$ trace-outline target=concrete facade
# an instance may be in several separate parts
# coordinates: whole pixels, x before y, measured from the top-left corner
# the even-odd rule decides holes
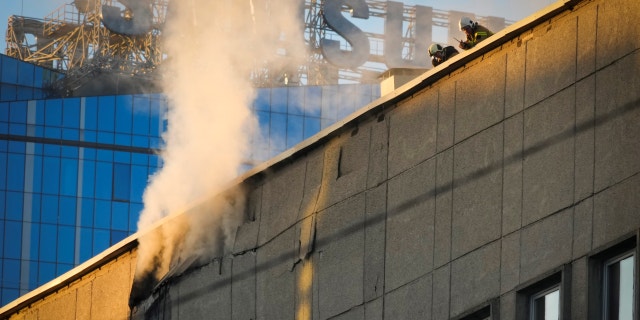
[[[525,319],[523,297],[542,284],[557,280],[561,289],[563,319],[598,319],[596,268],[608,250],[622,246],[636,252],[635,284],[638,289],[638,233],[640,229],[640,73],[640,40],[636,21],[640,21],[640,2],[633,0],[562,1],[480,45],[475,54],[461,55],[404,86],[404,92],[385,98],[323,135],[314,138],[260,172],[246,177],[242,183],[248,191],[249,219],[238,230],[232,253],[167,280],[146,302],[133,309],[133,318],[193,319],[461,319],[479,310],[490,310],[492,319]],[[63,290],[14,314],[15,319],[29,319],[51,299],[66,305]],[[638,319],[637,288],[634,318]]]

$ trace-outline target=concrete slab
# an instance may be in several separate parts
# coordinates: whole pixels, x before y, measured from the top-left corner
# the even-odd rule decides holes
[[[294,251],[294,245],[297,240],[294,227],[285,231],[270,242],[267,243],[258,250],[256,259],[257,263],[256,268],[256,313],[265,319],[293,319],[295,316],[295,289],[295,273],[292,272],[293,265],[297,257]]]
[[[250,251],[242,255],[234,256],[232,261],[231,288],[232,309],[231,311],[232,319],[256,319],[256,252]]]
[[[595,166],[595,192],[600,191],[640,171],[640,115],[640,77],[637,76],[640,69],[640,52],[636,52],[599,71],[596,76],[596,112],[595,147],[596,151]]]
[[[593,218],[593,197],[590,197],[576,204],[574,211],[573,226],[573,241],[572,245],[573,253],[572,255],[574,259],[587,255],[593,248],[592,246]]]
[[[389,118],[389,146],[388,165],[389,175],[394,176],[413,167],[434,155],[436,150],[436,142],[438,102],[438,93],[434,90],[427,90],[418,94],[419,99],[412,99],[398,105],[395,109],[388,114]]]
[[[518,38],[513,40],[507,47],[506,59],[505,94],[504,109],[505,117],[509,117],[522,111],[524,107],[525,75],[526,42],[531,39],[531,31],[528,31],[519,36]]]
[[[520,231],[509,234],[502,238],[501,248],[500,287],[500,293],[502,294],[512,290],[519,284],[520,274],[520,255],[521,233]]]
[[[594,123],[595,119],[595,76],[590,76],[576,83],[576,113],[575,158],[575,188],[574,203],[591,196],[593,194],[595,149],[594,143],[595,135]]]
[[[451,276],[451,265],[448,264],[433,271],[433,290],[436,294],[433,295],[432,308],[432,319],[450,319],[450,312],[449,308],[450,304]]]
[[[337,137],[327,144],[325,149],[324,168],[322,188],[326,188],[326,202],[326,206],[317,208],[320,210],[335,204],[356,194],[362,192],[366,189],[369,157],[370,134],[370,130],[356,128],[348,132],[343,133],[340,137]],[[321,190],[321,197],[325,196],[322,194],[325,190]]]
[[[526,110],[524,114],[524,149],[523,172],[523,202],[522,225],[525,226],[569,205],[573,202],[574,178],[574,157],[575,89],[571,87]]]
[[[504,155],[502,203],[502,234],[506,235],[520,228],[522,224],[522,182],[523,140],[523,113],[519,113],[504,121]]]
[[[316,268],[318,285],[319,313],[322,319],[340,314],[348,310],[353,306],[362,304],[364,300],[363,296],[364,258],[364,247],[365,195],[361,194],[331,207],[317,214],[317,247]]]
[[[578,12],[577,24],[577,79],[581,79],[595,72],[596,66],[596,56],[597,34],[597,27],[598,5],[594,3],[588,3],[583,5]]]
[[[446,81],[448,82],[441,83],[438,88],[438,111],[437,134],[437,151],[439,152],[451,147],[454,141],[454,124],[456,100],[456,85],[455,81]]]
[[[592,247],[597,248],[624,235],[634,231],[640,228],[640,220],[637,213],[640,212],[640,197],[636,196],[640,187],[640,175],[636,175],[628,179],[599,193],[594,196],[593,227],[593,240]]]
[[[171,301],[174,302],[171,309],[176,311],[178,319],[201,319],[213,317],[217,319],[231,319],[232,310],[231,287],[231,267],[232,259],[225,258],[221,260],[216,260],[198,269],[186,273],[178,280],[176,292],[172,291],[170,295]]]
[[[365,304],[365,319],[370,320],[383,320],[383,298],[379,298],[366,303]]]
[[[454,178],[452,232],[452,258],[454,259],[489,242],[499,238],[501,234],[502,183],[503,125],[497,125],[482,132],[455,146],[454,151]]]
[[[451,316],[454,317],[461,314],[467,310],[499,295],[500,289],[500,262],[501,260],[500,241],[495,241],[452,262],[451,271],[452,275],[451,280]]]
[[[304,179],[304,186],[303,195],[297,220],[299,221],[315,213],[321,208],[326,206],[327,197],[321,197],[320,193],[324,191],[326,195],[326,190],[323,190],[324,151],[320,148],[313,150],[305,156],[306,163],[306,167]]]
[[[366,192],[365,234],[364,253],[364,297],[365,301],[370,301],[379,297],[384,293],[385,247],[387,191],[387,184],[385,183],[376,188]]]
[[[389,181],[387,230],[386,239],[385,270],[385,291],[390,291],[418,278],[432,270],[433,262],[434,216],[435,203],[433,193],[435,182],[435,160],[429,160]]]
[[[371,136],[369,155],[367,181],[367,188],[372,188],[379,185],[388,179],[388,164],[389,142],[389,118],[385,113],[381,113],[375,122],[372,121],[363,126],[370,130],[370,138]]]
[[[568,16],[552,23],[545,23],[535,28],[531,40],[527,42],[525,85],[525,108],[537,103],[572,84],[576,78],[576,53],[577,39],[576,35],[577,23],[575,16]],[[550,44],[562,44],[553,46],[553,52],[549,52]]]
[[[265,182],[263,186],[261,211],[258,245],[262,245],[271,240],[278,234],[294,225],[299,214],[301,200],[303,195],[306,169],[306,160],[295,162],[273,173]]]
[[[636,25],[640,18],[640,2],[636,1],[620,0],[614,0],[610,1],[603,1],[598,3],[597,24],[597,46],[596,50],[597,54],[597,70],[625,56],[631,52],[640,48],[640,39]]]
[[[463,73],[460,74],[456,82],[455,133],[455,143],[460,142],[481,131],[501,121],[504,117],[506,59],[506,55],[502,54],[495,54],[478,64],[466,69]]]
[[[516,291],[510,291],[500,297],[500,312],[499,319],[516,319]]]
[[[588,274],[588,257],[584,257],[573,262],[571,269],[571,281],[572,279],[571,288],[571,317],[574,319],[589,319],[588,308],[589,279]]]
[[[439,153],[436,157],[436,183],[437,185],[436,190],[437,194],[435,200],[434,255],[434,269],[442,266],[449,262],[451,258],[452,217],[453,199],[452,187],[453,179],[453,149],[449,149]]]
[[[573,237],[573,217],[572,213],[573,209],[568,209],[561,212],[545,218],[538,222],[527,227],[522,230],[520,261],[521,268],[520,275],[520,283],[526,282],[541,274],[559,266],[571,260],[571,245],[558,245],[561,244],[571,244]]]
[[[431,300],[433,295],[432,290],[432,279],[430,274],[419,278],[389,293],[385,296],[384,307],[384,319],[419,319],[428,320],[432,319],[431,304],[427,302]]]

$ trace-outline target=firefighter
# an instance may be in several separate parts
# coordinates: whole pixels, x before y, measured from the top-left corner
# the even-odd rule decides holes
[[[433,67],[435,67],[449,59],[449,58],[458,54],[459,53],[453,46],[449,46],[443,47],[441,44],[434,43],[429,47],[428,51]]]
[[[489,29],[481,25],[479,25],[477,21],[473,21],[468,17],[462,17],[459,22],[460,30],[464,32],[466,36],[466,41],[460,41],[459,46],[461,49],[466,50],[473,48],[476,44],[484,40],[494,34]]]

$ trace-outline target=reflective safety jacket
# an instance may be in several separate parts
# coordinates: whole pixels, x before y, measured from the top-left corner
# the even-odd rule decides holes
[[[476,44],[484,40],[494,34],[490,30],[485,27],[481,25],[477,25],[474,29],[472,35],[467,35],[467,41],[461,42],[460,48],[466,50],[473,48]]]

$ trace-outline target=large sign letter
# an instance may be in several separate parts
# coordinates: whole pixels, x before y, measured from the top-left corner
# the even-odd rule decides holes
[[[428,55],[427,50],[431,40],[432,7],[416,6],[416,13],[414,29],[414,52],[412,60],[404,59],[403,54],[404,49],[403,44],[403,16],[404,4],[399,2],[388,1],[385,23],[384,53],[386,65],[389,69],[394,68],[402,68],[417,67],[426,68],[428,64]]]
[[[370,52],[369,40],[364,32],[346,19],[342,14],[342,7],[345,6],[351,8],[352,17],[364,19],[369,19],[369,7],[364,0],[326,0],[323,15],[325,20],[330,27],[347,41],[348,41],[352,48],[351,52],[340,50],[340,41],[325,39],[321,39],[321,46],[322,52],[326,60],[333,64],[341,67],[356,68],[366,62]]]
[[[122,13],[119,7],[103,5],[102,8],[102,21],[106,28],[115,33],[127,35],[142,35],[146,33],[151,29],[153,20],[153,13],[150,5],[149,0],[117,0],[126,7],[126,10]]]

